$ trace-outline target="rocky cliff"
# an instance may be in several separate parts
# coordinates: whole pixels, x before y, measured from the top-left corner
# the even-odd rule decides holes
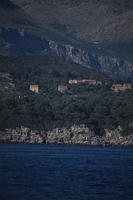
[[[42,131],[34,130],[34,131],[27,128],[22,127],[14,129],[5,129],[5,131],[1,131],[0,134],[0,142],[3,143],[28,143],[32,144],[34,143],[41,144],[45,143],[46,144],[76,144],[87,145],[91,145],[96,146],[94,145],[109,146],[133,146],[133,134],[131,134],[127,136],[121,136],[120,132],[122,128],[118,127],[118,129],[112,130],[105,130],[105,134],[101,137],[95,134],[95,132],[86,126],[85,125],[81,125],[77,126],[78,125],[73,125],[72,127],[68,128],[56,128],[51,131]]]
[[[7,1],[2,0],[0,3],[0,12],[2,13],[0,16],[0,54],[8,55],[15,54],[43,53],[52,50],[58,55],[66,60],[70,60],[74,62],[79,63],[84,66],[95,68],[112,75],[119,75],[129,77],[133,76],[133,61],[132,57],[133,51],[133,4],[132,0],[114,0],[110,1],[100,0],[55,0],[5,0]],[[49,50],[49,44],[51,48]]]
[[[0,37],[4,39],[2,41],[0,38],[0,52],[3,54],[21,55],[23,53],[31,54],[34,53],[42,53],[40,54],[50,53],[54,54],[58,56],[64,60],[69,61],[80,64],[83,66],[91,68],[96,69],[110,75],[118,75],[122,77],[133,77],[133,64],[124,59],[116,57],[113,57],[96,53],[92,53],[91,51],[81,49],[76,47],[69,44],[59,43],[55,41],[45,39],[27,32],[22,29],[18,29],[4,28],[0,27]]]
[[[76,48],[70,45],[65,45],[57,44],[59,43],[53,41],[49,41],[49,49],[60,57],[68,61],[71,61],[82,65],[86,67],[89,67],[100,70],[101,71],[108,74],[113,75],[127,76],[129,77],[133,76],[133,65],[132,63],[120,58],[113,57],[94,54],[89,53],[89,51],[82,50],[78,48]]]

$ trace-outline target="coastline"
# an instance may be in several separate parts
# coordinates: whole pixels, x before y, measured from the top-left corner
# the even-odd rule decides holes
[[[81,125],[77,126],[78,125],[74,125],[69,128],[56,128],[50,131],[46,131],[42,130],[41,131],[37,130],[32,130],[28,128],[22,127],[18,127],[15,129],[6,129],[2,131],[0,131],[0,144],[44,144],[48,145],[53,144],[62,145],[60,144],[67,145],[76,145],[102,147],[133,147],[133,134],[131,134],[127,136],[122,136],[120,133],[121,130],[119,126],[116,130],[109,130],[105,129],[105,131],[104,135],[100,136],[96,134],[93,130],[89,128],[85,125]]]

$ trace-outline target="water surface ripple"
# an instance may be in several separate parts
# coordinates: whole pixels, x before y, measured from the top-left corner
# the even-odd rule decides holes
[[[133,200],[133,149],[127,148],[108,148],[94,147],[55,145],[4,145],[0,145],[0,200]]]

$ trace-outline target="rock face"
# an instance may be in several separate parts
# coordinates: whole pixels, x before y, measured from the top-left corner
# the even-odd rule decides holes
[[[80,64],[83,66],[91,68],[96,69],[110,75],[118,75],[124,77],[133,77],[133,63],[129,62],[124,59],[115,57],[111,57],[106,55],[102,55],[90,52],[88,50],[84,50],[76,47],[69,44],[60,43],[52,40],[48,40],[24,31],[24,29],[19,29],[5,28],[1,27],[0,30],[0,44],[2,48],[0,48],[0,50],[1,54],[8,55],[20,55],[26,53],[26,54],[39,53],[43,54],[47,53],[51,53],[56,55],[63,59],[63,60],[70,61],[75,63]]]
[[[91,145],[96,146],[94,145],[109,146],[133,146],[133,134],[123,137],[120,133],[121,129],[119,128],[115,130],[105,130],[105,134],[101,137],[95,134],[93,130],[84,125],[73,125],[72,127],[68,128],[56,128],[51,131],[46,131],[48,132],[35,130],[34,131],[27,128],[22,127],[14,129],[6,129],[5,131],[1,131],[0,134],[0,142],[3,143],[26,143],[35,144],[33,143],[42,144],[44,143],[49,144],[74,144]]]
[[[17,55],[33,53],[39,53],[43,54],[49,52],[51,52],[57,55],[67,61],[71,61],[82,65],[86,67],[90,67],[96,69],[97,69],[110,75],[118,75],[126,77],[133,77],[133,64],[122,58],[113,57],[105,55],[95,54],[86,50],[83,50],[69,44],[60,43],[56,41],[48,40],[39,36],[36,35],[29,32],[24,29],[12,28],[8,28],[0,27],[0,53],[6,55]]]
[[[110,0],[112,1],[103,0],[48,0],[0,0],[0,11],[3,15],[0,15],[0,54],[11,55],[38,53],[43,53],[53,51],[58,55],[66,60],[69,60],[86,66],[90,66],[112,75],[119,75],[129,77],[133,76],[133,64],[129,63],[133,61],[132,57],[133,51],[133,0]],[[119,56],[122,59],[118,59]],[[130,59],[130,62],[126,61]]]
[[[5,129],[5,131],[1,131],[0,136],[0,142],[3,143],[38,143],[40,144],[45,142],[45,136],[46,136],[44,132],[45,131],[41,131],[35,130],[33,131],[28,128],[22,127],[14,129]]]
[[[95,54],[91,54],[87,51],[76,48],[70,45],[62,45],[57,43],[53,41],[49,41],[49,49],[53,52],[57,54],[57,55],[65,60],[74,62],[82,65],[86,67],[90,67],[96,69],[97,69],[107,74],[112,75],[120,75],[124,77],[125,76],[129,77],[133,76],[133,64],[123,59],[118,58],[114,57],[97,55]]]

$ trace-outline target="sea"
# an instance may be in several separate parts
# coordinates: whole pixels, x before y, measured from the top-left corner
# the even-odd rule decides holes
[[[0,144],[0,200],[133,200],[133,148],[96,147],[63,145],[42,145],[10,144]]]

